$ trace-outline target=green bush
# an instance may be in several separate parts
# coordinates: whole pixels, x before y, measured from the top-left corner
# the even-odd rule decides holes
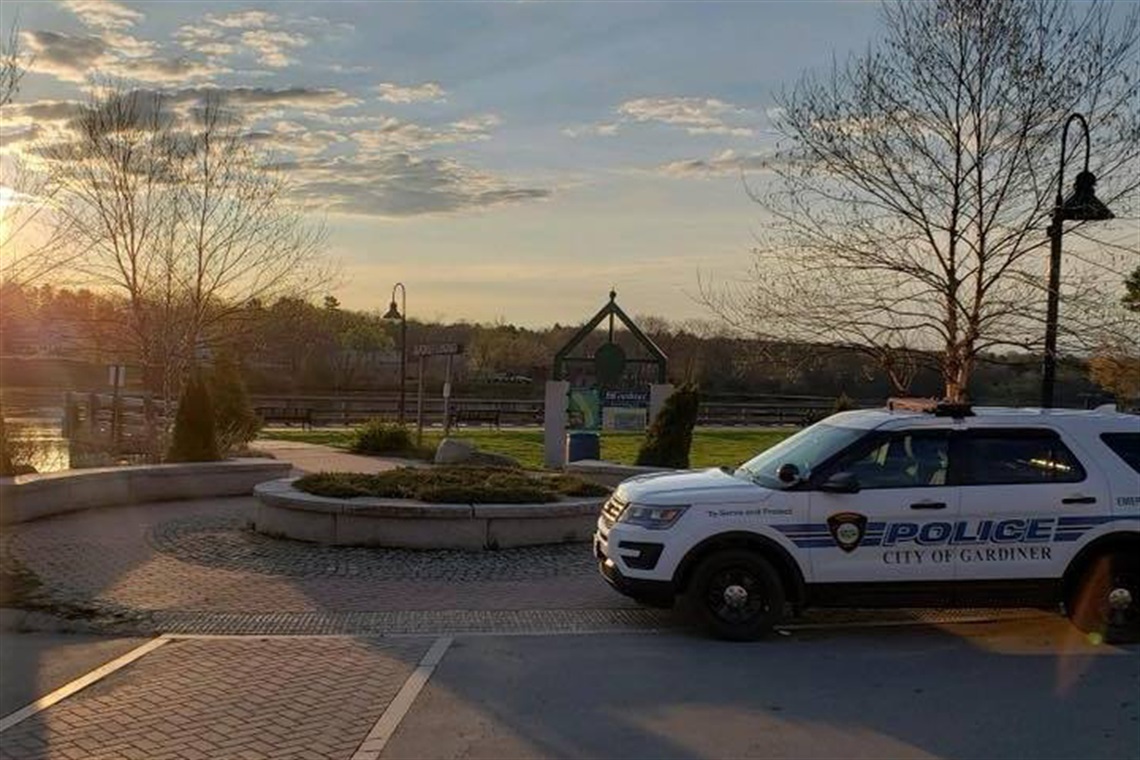
[[[295,482],[297,489],[316,495],[337,498],[351,498],[363,496],[410,499],[431,503],[540,503],[557,501],[564,496],[604,496],[610,492],[607,488],[569,476],[530,475],[522,471],[487,467],[450,466],[427,468],[402,468],[374,475],[351,473],[319,473],[306,476]]]
[[[378,420],[372,420],[356,430],[349,449],[355,453],[381,455],[392,455],[403,456],[413,454],[418,454],[409,429],[401,425],[388,423]]]
[[[216,433],[214,413],[207,385],[200,372],[194,371],[184,389],[177,408],[172,441],[167,457],[167,461],[178,462],[215,461],[221,459]]]
[[[230,353],[221,353],[218,358],[209,377],[208,387],[212,404],[219,452],[226,454],[243,447],[255,438],[261,427],[261,421],[252,407],[242,375],[239,362]]]
[[[637,465],[685,469],[689,467],[689,455],[692,442],[692,433],[697,419],[699,404],[699,393],[694,386],[684,386],[673,393],[667,400],[647,431],[646,439],[639,452],[636,461]]]

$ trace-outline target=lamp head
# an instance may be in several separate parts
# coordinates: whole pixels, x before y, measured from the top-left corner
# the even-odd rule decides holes
[[[1095,176],[1087,170],[1079,173],[1075,179],[1073,193],[1062,204],[1060,209],[1062,218],[1066,220],[1083,221],[1097,221],[1114,219],[1114,215],[1108,207],[1096,197],[1094,190],[1096,182]]]

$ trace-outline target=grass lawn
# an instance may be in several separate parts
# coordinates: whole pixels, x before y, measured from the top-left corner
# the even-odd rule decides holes
[[[756,429],[696,428],[691,453],[691,465],[696,468],[725,465],[735,466],[792,434],[796,430],[789,428]],[[486,428],[461,428],[452,437],[471,442],[481,450],[510,456],[528,468],[539,469],[543,468],[543,430],[535,428],[493,430]],[[306,442],[348,449],[353,433],[352,429],[320,429],[308,431],[290,428],[268,428],[262,432],[262,438]],[[608,431],[601,435],[601,454],[603,459],[632,465],[644,436],[640,433]],[[425,431],[424,444],[433,448],[443,435],[438,431]]]

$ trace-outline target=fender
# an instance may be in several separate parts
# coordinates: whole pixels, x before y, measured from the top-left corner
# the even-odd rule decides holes
[[[691,548],[677,566],[673,578],[673,584],[678,592],[683,592],[694,567],[702,559],[714,550],[730,547],[745,547],[759,551],[772,561],[786,588],[788,600],[796,604],[802,603],[806,598],[806,588],[803,573],[797,561],[787,549],[768,536],[750,531],[737,530],[713,535],[703,540]]]
[[[1135,554],[1140,552],[1140,530],[1122,530],[1103,535],[1090,542],[1079,551],[1068,564],[1062,577],[1064,600],[1068,600],[1090,564],[1099,556],[1116,551],[1123,551]]]

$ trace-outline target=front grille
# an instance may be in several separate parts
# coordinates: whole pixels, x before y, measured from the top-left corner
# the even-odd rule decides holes
[[[601,514],[606,529],[609,530],[614,525],[626,508],[629,503],[613,495],[603,506]]]

